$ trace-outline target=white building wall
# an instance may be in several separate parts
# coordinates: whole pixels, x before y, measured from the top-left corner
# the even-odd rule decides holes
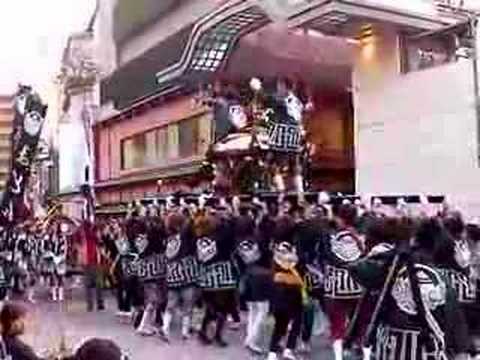
[[[82,93],[71,97],[71,105],[69,110],[59,127],[59,170],[60,168],[59,184],[60,192],[68,192],[76,190],[85,182],[85,169],[89,162],[86,134],[81,115],[85,104],[85,94]]]
[[[119,66],[127,63],[148,51],[152,47],[163,41],[169,37],[175,34],[188,24],[194,23],[199,19],[215,10],[220,5],[225,1],[219,0],[211,0],[207,1],[189,0],[183,4],[172,13],[168,13],[144,31],[131,39],[118,51],[118,58]]]
[[[373,45],[358,48],[353,79],[354,87],[356,154],[357,169],[356,178],[357,191],[364,194],[393,194],[406,193],[445,194],[451,196],[454,203],[476,216],[480,216],[480,167],[477,160],[477,127],[474,103],[472,60],[462,60],[458,63],[407,74],[400,74],[399,54],[395,29],[383,29]]]
[[[117,0],[105,0],[103,1],[99,1],[99,6],[97,15],[97,19],[95,23],[94,34],[95,57],[99,68],[100,74],[103,78],[114,72],[117,66],[117,51],[113,35],[114,15],[114,11],[117,4]]]

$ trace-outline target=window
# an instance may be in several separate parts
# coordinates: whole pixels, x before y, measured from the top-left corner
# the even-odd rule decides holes
[[[179,149],[180,157],[187,157],[196,154],[198,150],[199,130],[198,122],[198,118],[193,118],[188,120],[184,121],[179,124]]]
[[[402,37],[401,41],[402,61],[402,72],[405,73],[422,70],[438,66],[456,61],[456,52],[455,37],[450,35],[437,36],[439,37],[431,36],[417,39],[406,37]]]
[[[168,134],[167,127],[165,127],[156,130],[157,144],[157,156],[156,158],[160,164],[166,161],[168,157]]]
[[[155,165],[157,157],[157,146],[156,131],[150,131],[146,133],[145,134],[145,163],[148,167],[149,166]]]
[[[171,161],[203,154],[208,150],[211,128],[211,114],[203,115],[186,119],[176,123],[138,134],[122,140],[121,145],[121,151],[122,169],[125,170],[164,165]]]
[[[173,124],[168,126],[168,152],[167,157],[170,159],[174,159],[178,157],[179,155],[179,139],[178,124]]]
[[[142,136],[137,136],[123,141],[122,145],[123,151],[122,157],[124,169],[132,168],[136,168],[142,166],[143,160],[145,156],[146,147],[145,137],[143,133]]]

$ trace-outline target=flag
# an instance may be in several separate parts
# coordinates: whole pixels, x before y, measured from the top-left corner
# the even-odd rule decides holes
[[[34,92],[29,86],[20,86],[15,98],[15,117],[13,122],[14,126],[12,137],[12,161],[10,174],[6,189],[0,207],[0,224],[17,223],[24,221],[29,215],[24,202],[25,192],[31,172],[31,168],[36,154],[40,136],[45,119],[47,108],[43,103],[38,94]]]

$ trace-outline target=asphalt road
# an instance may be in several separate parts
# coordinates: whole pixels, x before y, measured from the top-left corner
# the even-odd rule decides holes
[[[241,346],[245,330],[236,331],[228,330],[226,334],[226,339],[230,346],[225,349],[220,349],[213,346],[206,347],[202,345],[194,338],[184,342],[180,338],[178,328],[172,328],[172,340],[167,344],[157,337],[147,338],[136,335],[133,331],[131,325],[122,322],[114,315],[116,308],[113,300],[108,301],[107,310],[103,312],[87,313],[85,309],[85,305],[80,294],[77,294],[63,305],[43,300],[34,305],[30,305],[31,315],[25,340],[40,352],[48,348],[58,348],[60,334],[65,334],[68,345],[74,347],[91,337],[110,338],[122,347],[132,360],[194,360],[198,359],[213,360],[254,360],[266,358],[252,355]],[[329,360],[333,358],[327,339],[323,337],[316,337],[314,343],[313,352],[308,356],[299,357],[300,359]]]

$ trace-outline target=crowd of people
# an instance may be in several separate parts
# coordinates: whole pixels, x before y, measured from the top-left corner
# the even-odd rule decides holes
[[[454,355],[465,356],[477,353],[477,278],[476,257],[480,230],[477,225],[465,223],[460,213],[443,208],[434,214],[423,212],[413,214],[405,207],[386,211],[347,201],[333,206],[323,203],[311,205],[294,201],[272,202],[254,200],[246,203],[234,198],[231,205],[222,200],[214,205],[180,203],[161,208],[155,205],[135,207],[125,219],[105,219],[101,226],[101,243],[112,260],[110,275],[116,285],[119,316],[131,318],[137,333],[144,336],[159,336],[166,342],[172,342],[171,321],[178,321],[182,340],[188,340],[194,332],[203,345],[228,346],[224,333],[228,318],[236,328],[240,326],[242,312],[246,313],[246,335],[243,343],[250,352],[267,355],[268,360],[297,358],[298,352],[310,352],[316,313],[314,304],[320,304],[330,323],[330,335],[336,360],[342,360],[347,349],[366,359],[372,356],[378,359],[450,358]],[[203,310],[201,322],[196,326],[193,315]],[[268,330],[269,319],[273,319],[273,329]],[[269,336],[268,346],[262,343]]]
[[[224,335],[227,322],[238,328],[246,318],[244,345],[248,352],[266,355],[268,360],[284,359],[296,360],[299,352],[310,352],[314,342],[313,329],[318,305],[328,318],[335,360],[342,360],[347,351],[365,359],[441,359],[476,356],[480,349],[480,312],[477,287],[480,263],[480,226],[465,221],[461,213],[444,206],[433,211],[410,211],[407,206],[390,207],[380,206],[368,207],[361,203],[346,201],[333,205],[326,202],[311,204],[295,201],[261,201],[257,199],[246,202],[234,198],[231,203],[220,201],[213,205],[200,201],[196,204],[172,203],[167,206],[141,205],[131,208],[127,216],[100,219],[95,225],[85,221],[78,230],[85,243],[85,282],[88,311],[94,310],[93,289],[97,290],[97,310],[104,309],[101,278],[115,289],[119,316],[130,321],[136,333],[142,336],[158,336],[166,342],[190,340],[194,333],[202,345],[225,347],[229,345]],[[52,277],[52,299],[62,299],[62,273],[55,265],[51,271],[39,273]],[[172,322],[179,322],[179,334],[172,334]],[[57,256],[66,250],[50,250]]]
[[[8,229],[1,229],[0,234],[0,300],[7,300],[11,297],[12,292],[25,294],[27,300],[31,303],[35,303],[35,290],[40,285],[49,287],[52,301],[63,301],[65,297],[65,277],[67,273],[67,263],[72,249],[71,234],[67,233],[60,224],[49,226],[33,222]]]

